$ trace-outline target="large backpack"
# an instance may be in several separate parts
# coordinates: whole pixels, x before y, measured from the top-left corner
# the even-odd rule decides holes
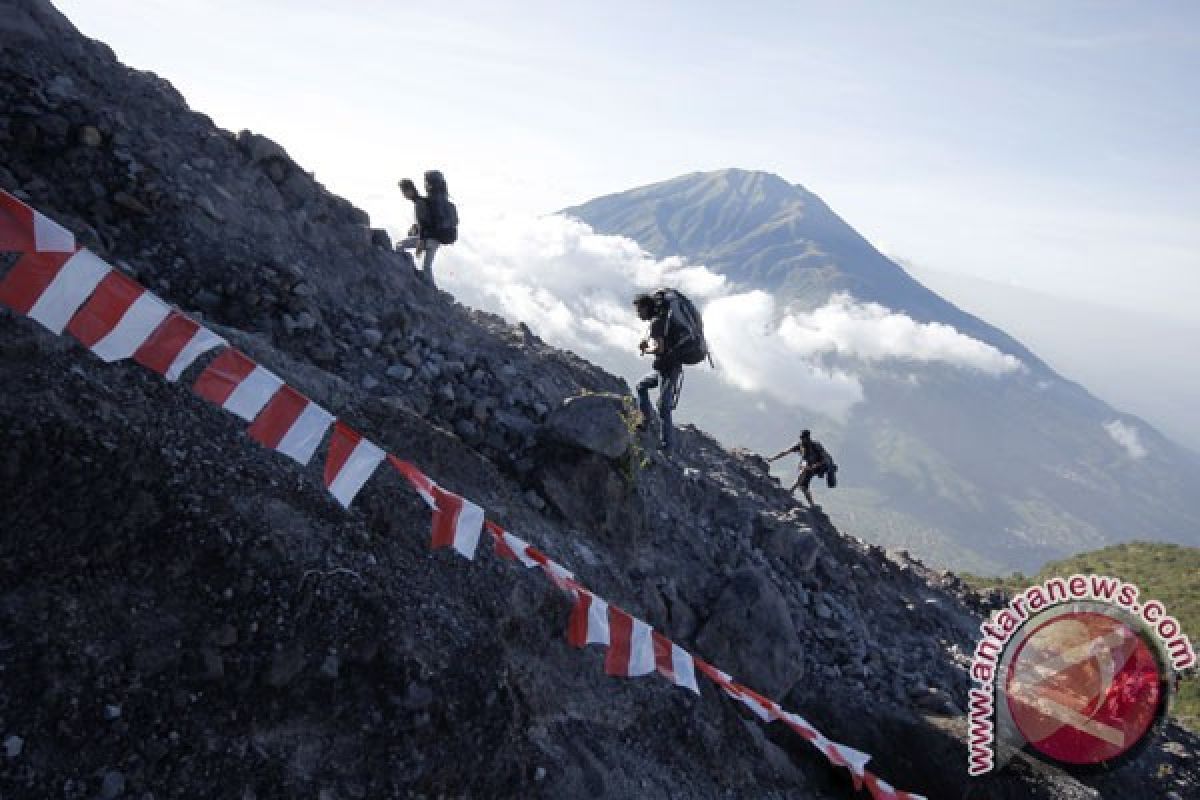
[[[702,317],[690,300],[676,289],[663,288],[654,293],[654,297],[667,311],[665,338],[669,355],[687,365],[699,364],[707,358],[711,361],[704,334]]]
[[[817,449],[826,466],[825,478],[828,488],[836,488],[837,484],[837,476],[838,466],[834,461],[826,448],[819,443],[815,441],[813,443]]]
[[[455,204],[449,199],[447,184],[443,175],[438,169],[425,172],[430,213],[432,220],[432,238],[445,245],[454,244],[457,239],[458,216]]]

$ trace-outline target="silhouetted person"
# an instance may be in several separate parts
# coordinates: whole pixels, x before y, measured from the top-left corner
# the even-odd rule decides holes
[[[641,411],[643,418],[638,430],[645,430],[655,413],[649,397],[650,390],[657,387],[659,391],[657,411],[661,429],[660,438],[660,449],[669,452],[673,444],[674,434],[672,422],[672,416],[682,378],[683,362],[673,354],[668,344],[668,306],[653,295],[638,294],[633,302],[638,318],[651,323],[647,337],[639,343],[640,353],[653,355],[652,371],[640,380],[636,387]]]
[[[812,439],[809,430],[805,429],[801,432],[799,441],[793,446],[768,459],[770,463],[791,453],[797,453],[801,455],[802,461],[796,481],[790,488],[789,492],[794,493],[797,488],[801,489],[809,505],[815,506],[809,487],[813,476],[825,476],[830,468],[837,469],[824,447],[817,441]]]
[[[415,222],[410,228],[408,236],[397,244],[397,250],[405,250],[412,249],[417,257],[423,256],[421,267],[421,275],[428,284],[435,287],[432,269],[435,254],[440,244],[435,235],[435,225],[428,198],[421,196],[413,182],[406,178],[399,182],[402,193],[414,206]]]

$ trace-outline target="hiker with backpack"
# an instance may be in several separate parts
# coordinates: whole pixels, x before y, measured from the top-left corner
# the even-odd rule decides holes
[[[637,430],[645,431],[656,412],[649,399],[649,391],[654,388],[659,388],[657,414],[660,425],[660,449],[669,453],[673,445],[674,435],[672,413],[677,405],[682,383],[684,366],[701,363],[709,354],[703,333],[702,319],[692,303],[681,293],[672,289],[663,289],[651,294],[638,294],[633,301],[638,318],[651,323],[647,337],[641,341],[639,348],[642,355],[653,355],[652,371],[640,380],[636,387],[642,418]]]
[[[797,488],[801,489],[809,505],[815,506],[809,487],[813,476],[825,477],[830,488],[835,487],[837,466],[821,443],[811,438],[810,431],[806,429],[801,432],[799,441],[793,446],[768,459],[768,462],[773,462],[791,453],[800,453],[802,461],[796,481],[789,489],[789,493],[794,493]]]
[[[411,179],[403,179],[398,183],[405,198],[414,204],[415,221],[407,237],[397,244],[397,251],[413,249],[416,256],[422,256],[421,275],[430,286],[436,288],[432,269],[435,254],[440,246],[452,244],[456,241],[458,221],[456,206],[449,198],[447,184],[441,171],[431,169],[424,174],[426,196],[422,198]]]

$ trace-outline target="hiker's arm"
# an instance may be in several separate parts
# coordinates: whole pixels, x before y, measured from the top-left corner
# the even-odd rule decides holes
[[[768,462],[772,462],[787,455],[796,451],[797,447],[792,447],[782,451],[776,455],[768,458]]]

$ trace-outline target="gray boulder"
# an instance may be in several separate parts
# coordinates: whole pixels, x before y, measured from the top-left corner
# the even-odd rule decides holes
[[[781,697],[802,675],[803,648],[793,627],[786,600],[763,572],[753,568],[745,568],[735,573],[723,589],[697,639],[698,649],[709,657],[714,664],[770,697]]]
[[[570,398],[548,416],[542,427],[543,433],[549,440],[596,453],[615,460],[625,455],[631,444],[631,434],[624,418],[624,405],[622,396],[612,394],[589,394]]]

